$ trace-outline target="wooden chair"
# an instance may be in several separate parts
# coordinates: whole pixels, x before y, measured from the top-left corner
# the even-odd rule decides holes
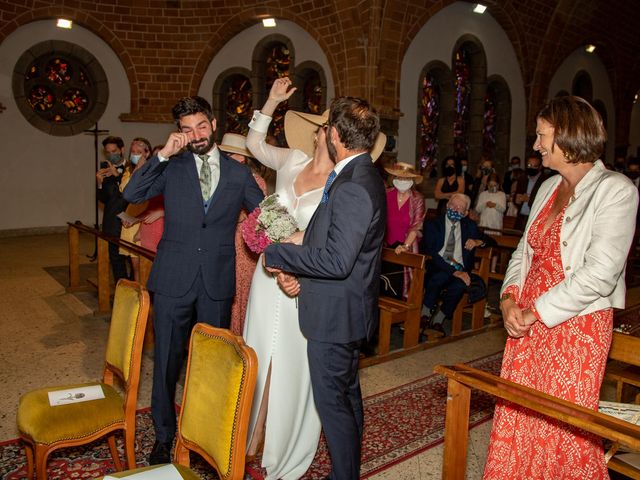
[[[241,480],[244,476],[246,441],[257,372],[257,358],[254,350],[245,344],[242,338],[225,329],[221,329],[199,322],[194,328],[191,336],[188,363],[173,466],[154,466],[115,474],[116,478],[126,478],[142,472],[160,468],[175,469],[182,479],[200,479],[190,468],[190,450],[197,453],[215,468],[221,480]]]
[[[114,432],[124,430],[126,461],[131,468],[135,468],[135,419],[143,341],[149,308],[149,294],[142,285],[126,280],[120,280],[116,288],[106,353],[102,383],[95,383],[44,388],[28,392],[20,398],[17,416],[17,426],[26,449],[28,465],[28,479],[33,477],[35,455],[36,479],[43,480],[47,478],[47,458],[52,451],[62,448],[87,444],[106,435],[110,451],[117,469],[123,469],[117,450]],[[48,392],[88,386],[100,385],[105,398],[72,404],[53,406],[49,404]],[[124,397],[114,388],[114,376],[120,380],[124,393]]]
[[[479,301],[469,306],[468,296],[465,292],[454,313],[452,321],[452,327],[451,336],[458,336],[462,331],[462,322],[463,312],[465,308],[470,307],[472,311],[472,319],[471,330],[477,330],[484,326],[484,315],[486,304],[486,298]],[[490,267],[490,262],[492,254],[492,248],[476,248],[476,259],[480,259],[480,264],[478,269],[473,272],[479,275],[488,287],[488,283]]]
[[[424,255],[406,252],[396,255],[394,250],[390,248],[383,248],[382,261],[398,265],[400,270],[406,267],[412,269],[412,277],[407,300],[398,299],[380,295],[378,303],[380,309],[379,338],[377,355],[387,355],[390,350],[390,333],[392,324],[404,323],[403,349],[409,348],[418,344],[420,329],[420,321],[422,306],[425,265],[426,258]]]
[[[623,393],[625,385],[631,385],[640,389],[640,356],[637,351],[640,346],[640,338],[635,336],[614,332],[613,334],[611,347],[609,353],[609,359],[613,361],[606,366],[605,378],[616,382],[616,402],[623,402]],[[640,405],[640,391],[635,395],[634,402]]]

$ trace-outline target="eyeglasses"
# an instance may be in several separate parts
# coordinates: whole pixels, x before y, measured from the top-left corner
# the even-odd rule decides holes
[[[320,127],[322,129],[326,130],[329,126],[328,122],[324,122]]]

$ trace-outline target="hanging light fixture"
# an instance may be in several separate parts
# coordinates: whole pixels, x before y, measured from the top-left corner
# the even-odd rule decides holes
[[[67,19],[59,18],[58,20],[57,18],[57,22],[56,26],[60,28],[69,29],[73,28],[72,27],[72,21]]]
[[[595,45],[591,44],[590,44],[585,47],[585,51],[588,53],[593,53],[595,51],[596,47]]]
[[[487,7],[487,6],[484,5],[479,3],[477,4],[476,4],[473,10],[474,13],[482,14],[486,11]]]
[[[274,18],[263,18],[262,21],[264,27],[269,28],[276,27],[276,22]]]

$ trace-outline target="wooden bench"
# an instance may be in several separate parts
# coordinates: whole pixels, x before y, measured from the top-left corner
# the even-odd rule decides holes
[[[463,311],[468,308],[471,308],[472,317],[471,330],[476,330],[484,327],[484,314],[486,303],[486,298],[479,301],[469,306],[468,295],[466,292],[458,304],[453,316],[451,336],[456,336],[461,334],[462,330],[462,325]],[[490,262],[493,248],[489,247],[487,248],[477,248],[475,252],[476,259],[480,260],[479,268],[473,272],[482,278],[488,288],[488,283],[490,267]]]
[[[624,402],[623,396],[625,385],[631,385],[640,389],[640,338],[635,336],[617,332],[613,333],[611,348],[609,352],[609,359],[612,360],[607,366],[605,373],[605,378],[616,382],[616,402]],[[640,392],[635,395],[634,400],[636,404],[640,404]]]
[[[515,383],[465,365],[458,364],[451,366],[437,365],[433,370],[448,378],[448,386],[445,425],[442,478],[449,480],[463,480],[466,474],[469,428],[470,396],[472,388],[483,391],[546,416],[626,446],[636,451],[640,450],[640,426],[586,408]],[[623,462],[614,457],[609,461],[608,467],[616,471]]]
[[[422,307],[424,279],[426,256],[419,254],[404,252],[397,255],[392,248],[383,248],[382,261],[396,265],[400,268],[412,268],[412,278],[409,288],[407,300],[403,300],[381,295],[378,302],[380,310],[379,335],[377,355],[387,355],[390,351],[390,333],[392,324],[404,323],[403,349],[407,349],[418,344],[420,331],[420,320]]]

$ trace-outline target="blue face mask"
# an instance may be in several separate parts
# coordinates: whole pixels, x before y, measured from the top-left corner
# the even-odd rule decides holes
[[[137,165],[141,157],[141,155],[139,154],[134,154],[130,155],[130,161],[133,165]]]
[[[112,165],[117,165],[121,162],[122,158],[121,154],[117,153],[111,153],[113,154],[109,154],[107,157],[110,163],[114,164]]]
[[[457,222],[461,220],[463,218],[463,214],[457,211],[450,208],[447,208],[447,212],[446,213],[449,220],[453,222]]]

